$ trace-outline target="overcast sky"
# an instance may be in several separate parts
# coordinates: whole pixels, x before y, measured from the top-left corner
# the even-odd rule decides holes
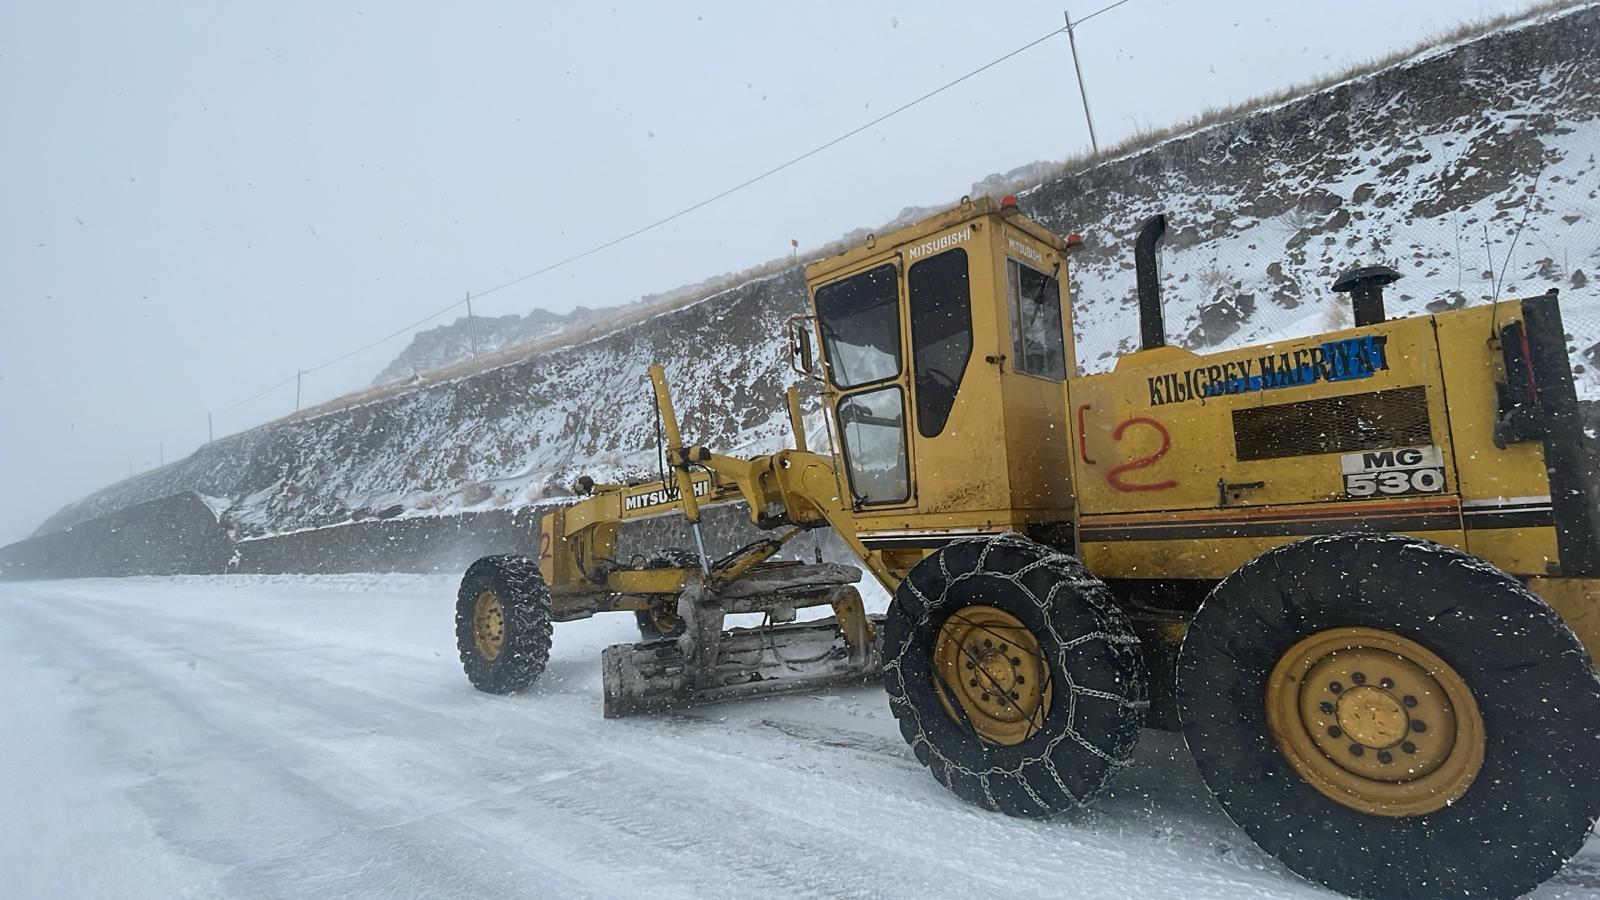
[[[220,437],[293,410],[294,385],[230,410],[265,387],[348,352],[474,292],[527,273],[713,195],[1060,27],[1063,7],[1046,3],[605,4],[318,2],[137,4],[7,0],[0,12],[0,545],[25,536],[48,514],[93,489],[191,451],[206,439],[208,410]],[[474,302],[480,315],[614,304],[766,260],[893,217],[904,207],[952,202],[985,175],[1088,148],[1064,33],[764,182],[630,242]],[[1468,19],[1527,8],[1528,0],[1364,0],[1212,3],[1130,0],[1079,29],[1079,50],[1102,145],[1410,45]],[[405,345],[404,336],[306,377],[307,404],[362,386]],[[1111,2],[1073,3],[1077,18]]]

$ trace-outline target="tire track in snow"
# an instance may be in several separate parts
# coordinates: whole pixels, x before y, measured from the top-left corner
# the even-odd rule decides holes
[[[223,883],[237,896],[424,896],[486,891],[517,895],[788,896],[927,897],[968,890],[1115,897],[1329,896],[1289,876],[1238,835],[1193,779],[1179,742],[1147,733],[1140,763],[1095,812],[1067,821],[1017,821],[967,807],[936,785],[912,762],[871,689],[695,709],[677,716],[607,721],[599,715],[597,646],[622,633],[612,621],[573,623],[557,628],[555,660],[538,690],[518,697],[488,697],[469,690],[454,663],[447,602],[418,588],[394,595],[302,589],[291,582],[240,590],[232,603],[215,603],[216,584],[175,581],[75,582],[0,587],[0,616],[64,687],[87,703],[81,729],[176,849],[230,866]],[[1588,849],[1538,897],[1588,895],[1597,854]],[[407,619],[427,632],[404,632],[393,646],[358,625],[361,615]]]

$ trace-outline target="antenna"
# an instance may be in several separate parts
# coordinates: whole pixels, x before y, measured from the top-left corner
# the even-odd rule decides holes
[[[1494,294],[1498,298],[1507,271],[1514,251],[1534,202],[1538,199],[1537,191],[1539,180],[1542,175],[1543,170],[1536,174],[1533,184],[1528,193],[1530,195],[1524,205],[1524,211],[1515,231],[1506,257],[1502,265],[1500,276],[1496,281],[1494,287]]]
[[[1492,285],[1491,303],[1494,304],[1494,312],[1491,317],[1490,341],[1493,341],[1498,332],[1498,300],[1505,275],[1508,270],[1516,246],[1524,227],[1533,202],[1538,199],[1537,188],[1544,169],[1540,168],[1529,191],[1530,196],[1525,203],[1522,216],[1514,233],[1499,275]],[[1488,227],[1485,223],[1486,252],[1488,248]],[[1493,273],[1492,255],[1489,259],[1490,272]]]
[[[1486,222],[1483,227],[1485,244],[1486,257],[1488,261],[1488,269],[1491,279],[1491,292],[1490,303],[1495,302],[1495,295],[1497,292],[1494,286],[1493,280],[1494,266],[1492,258],[1492,252],[1489,229]]]

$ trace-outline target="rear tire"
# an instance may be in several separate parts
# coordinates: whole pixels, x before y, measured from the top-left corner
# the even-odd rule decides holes
[[[917,564],[897,590],[884,627],[884,674],[891,710],[920,763],[963,799],[1013,816],[1043,817],[1075,809],[1089,803],[1129,761],[1148,705],[1138,641],[1108,590],[1075,559],[1013,534],[952,542]]]
[[[1442,545],[1397,535],[1351,534],[1304,540],[1272,549],[1219,583],[1195,615],[1180,654],[1178,696],[1185,737],[1206,784],[1230,817],[1262,848],[1309,881],[1358,897],[1517,896],[1550,877],[1583,846],[1600,811],[1600,681],[1584,648],[1558,614],[1520,582],[1481,560]]]
[[[524,690],[538,678],[548,662],[552,630],[550,595],[534,560],[518,554],[480,558],[466,572],[459,586],[456,610],[456,628],[460,658],[469,681],[480,691],[501,694]]]

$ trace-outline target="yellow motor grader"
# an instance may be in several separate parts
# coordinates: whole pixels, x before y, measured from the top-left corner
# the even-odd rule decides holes
[[[1424,317],[1387,318],[1382,288],[1400,276],[1385,267],[1353,268],[1330,287],[1351,297],[1354,328],[1203,356],[1166,344],[1155,250],[1166,221],[1152,217],[1134,245],[1142,344],[1106,373],[1078,377],[1064,267],[1075,245],[1023,216],[1011,201],[975,200],[807,267],[811,312],[788,322],[793,367],[820,385],[828,452],[809,450],[797,390],[787,395],[795,447],[745,459],[684,440],[660,366],[649,371],[664,436],[662,478],[635,484],[579,481],[580,500],[542,519],[537,556],[487,557],[468,569],[458,594],[457,640],[469,680],[485,692],[514,692],[534,683],[548,656],[552,622],[632,610],[649,640],[603,651],[606,716],[878,678],[914,756],[961,798],[1016,816],[1048,816],[1088,805],[1129,762],[1142,727],[1180,729],[1206,783],[1225,811],[1263,848],[1301,876],[1358,897],[1517,896],[1549,877],[1583,845],[1600,810],[1600,544],[1585,473],[1588,462],[1557,295],[1508,300]],[[830,527],[893,597],[885,616],[864,612],[855,566],[778,558],[794,536]],[[620,558],[617,535],[624,522],[677,515],[690,525],[694,548]],[[738,502],[769,537],[714,559],[699,532],[703,509]],[[726,628],[728,614],[765,613],[761,627]],[[796,622],[795,609],[831,605],[831,618]]]

